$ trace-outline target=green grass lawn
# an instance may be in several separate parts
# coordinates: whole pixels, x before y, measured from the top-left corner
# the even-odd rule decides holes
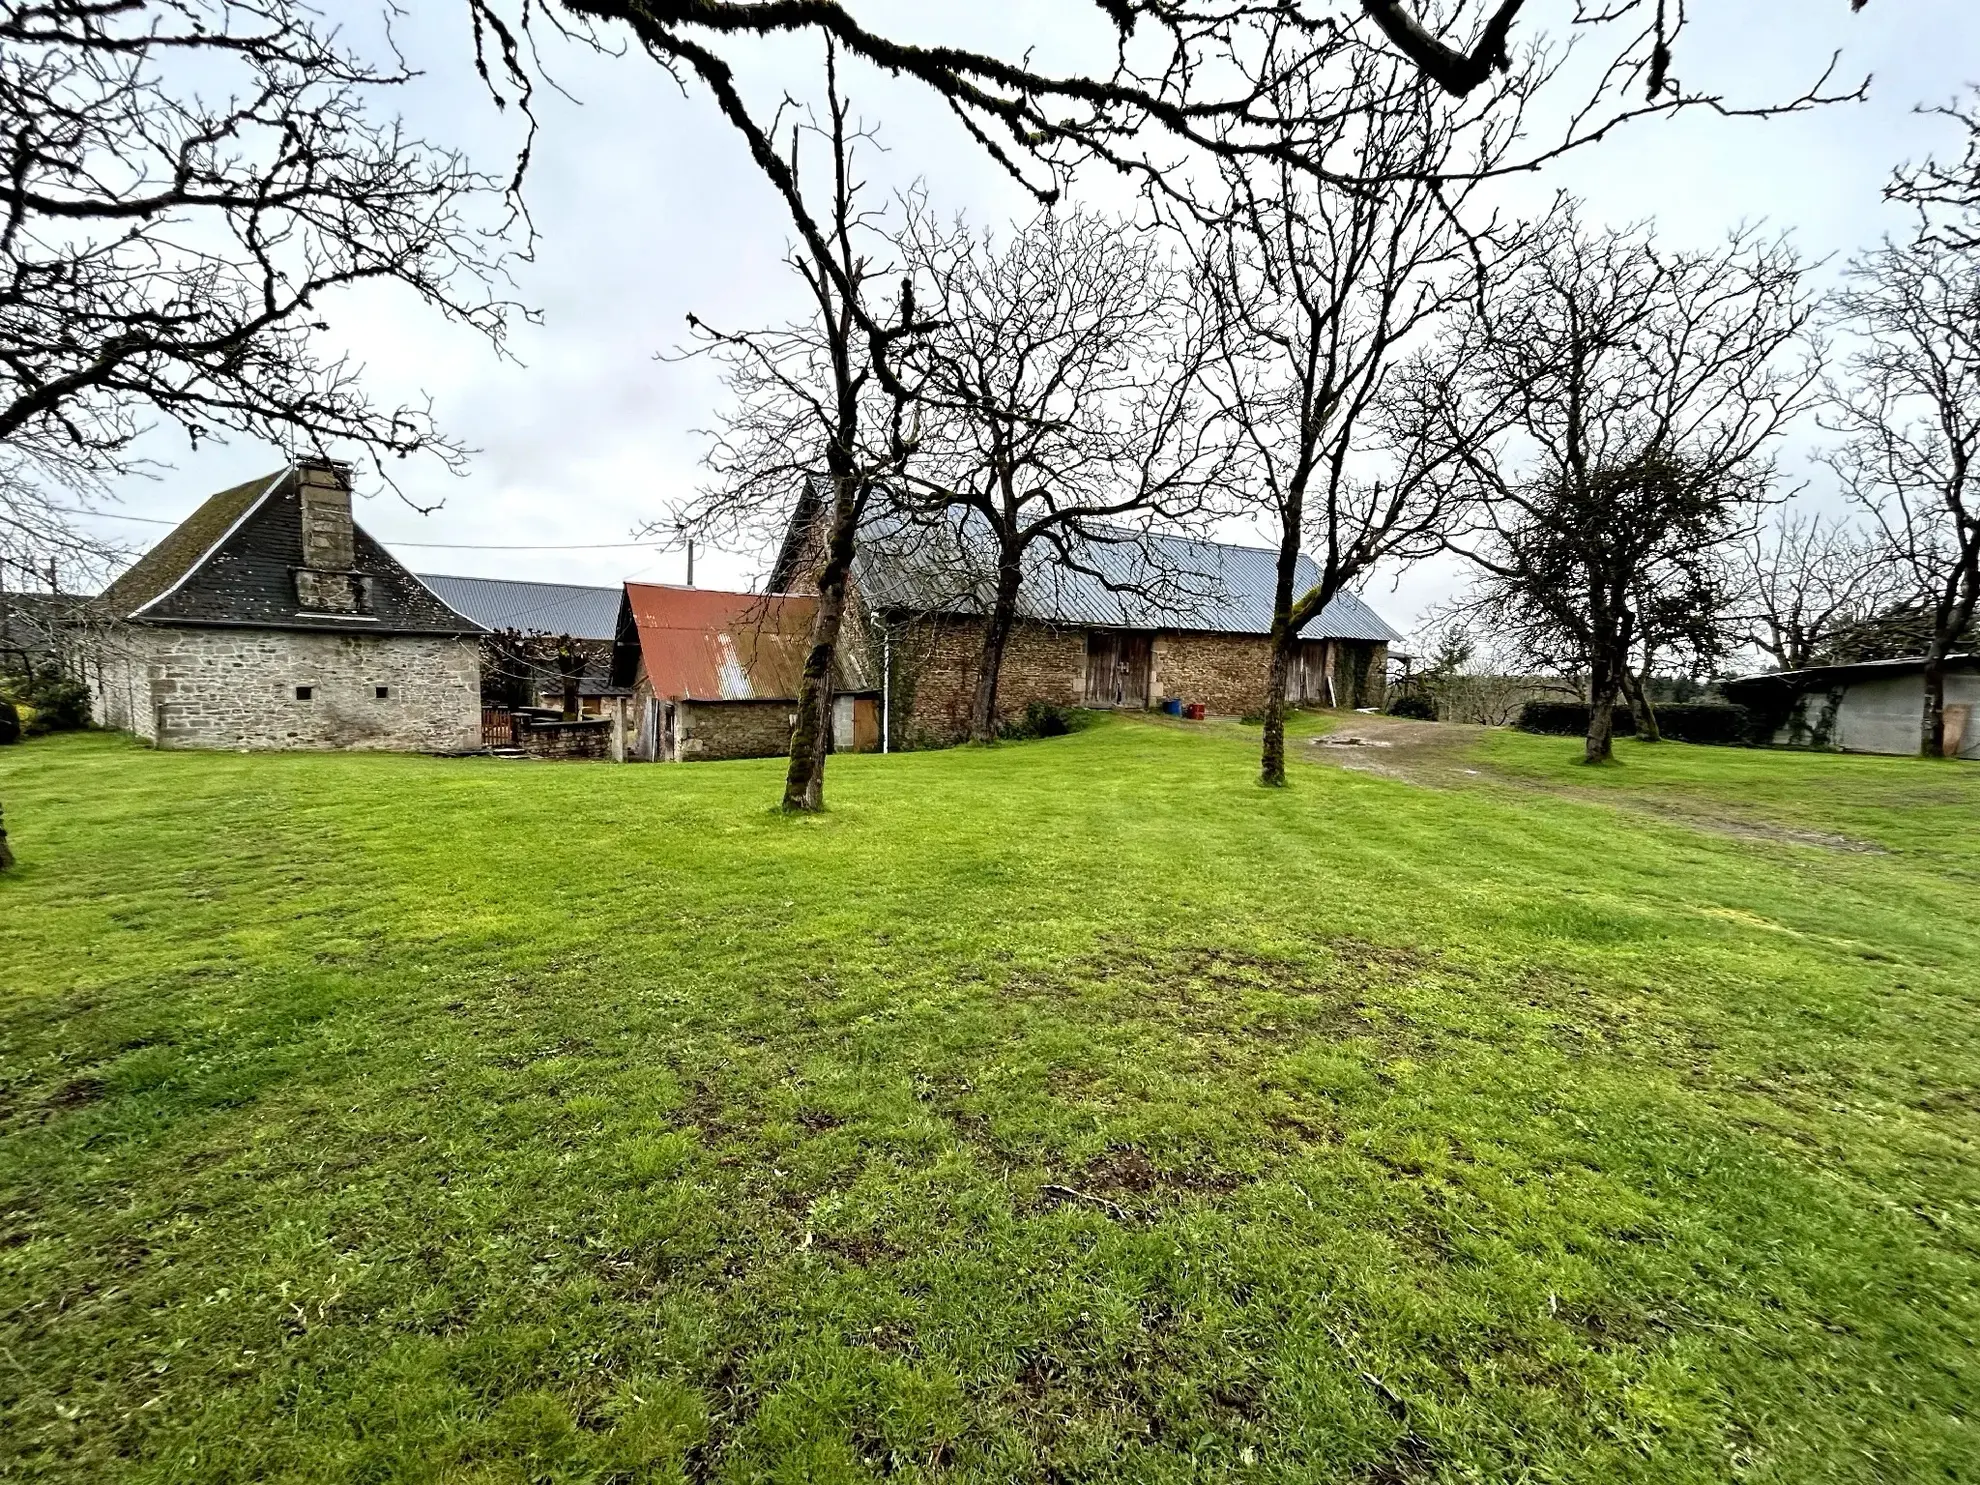
[[[643,1480],[1912,1481],[1980,1478],[1980,771],[1953,764],[1622,744],[1618,769],[1574,768],[1577,741],[1491,735],[1448,789],[1302,763],[1287,791],[1260,791],[1247,737],[1122,720],[1039,744],[832,762],[828,817],[775,816],[778,763],[629,768],[385,757],[155,754],[106,735],[36,742],[0,753],[0,794],[23,866],[0,880],[0,1478],[214,1482]]]

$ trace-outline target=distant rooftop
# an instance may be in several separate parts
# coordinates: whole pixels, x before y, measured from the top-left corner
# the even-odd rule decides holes
[[[420,574],[420,580],[451,608],[490,630],[515,629],[607,642],[615,638],[622,588],[446,575]]]

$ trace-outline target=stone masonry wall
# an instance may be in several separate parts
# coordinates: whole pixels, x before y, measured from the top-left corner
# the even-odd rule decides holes
[[[893,640],[897,693],[909,701],[905,708],[897,703],[894,724],[900,736],[911,744],[950,743],[967,735],[983,640],[983,622],[974,620],[930,620],[904,627]],[[1083,702],[1086,644],[1084,632],[1019,622],[1009,637],[999,674],[998,709],[1000,719],[1020,714],[1033,699],[1073,707]]]
[[[1387,645],[1355,641],[1341,641],[1336,644],[1334,674],[1335,694],[1343,707],[1380,707],[1386,704],[1386,679]]]
[[[894,644],[897,695],[895,725],[902,739],[921,744],[951,742],[966,735],[983,635],[979,621],[926,621],[896,630]],[[1242,716],[1262,711],[1269,670],[1271,644],[1266,636],[1167,631],[1153,636],[1150,696],[1203,703],[1212,714]],[[1063,705],[1083,705],[1087,643],[1085,631],[1022,623],[1013,632],[1000,676],[998,702],[1000,718],[1018,715],[1032,699]],[[1346,703],[1376,707],[1385,703],[1386,646],[1347,641],[1335,645],[1336,693]],[[1357,671],[1363,671],[1359,697],[1353,688]],[[1357,656],[1367,656],[1364,671]]]
[[[102,720],[126,727],[162,747],[256,750],[337,749],[454,752],[480,747],[479,654],[474,640],[447,636],[344,635],[232,628],[131,628],[123,649],[146,673],[142,690],[106,665]],[[142,700],[133,708],[116,700],[133,693]],[[309,687],[308,699],[297,696],[298,687]]]
[[[1203,703],[1212,714],[1247,716],[1263,710],[1270,665],[1270,640],[1263,636],[1192,633],[1171,633],[1156,636],[1151,695],[1158,699],[1172,697]],[[1344,706],[1383,706],[1386,700],[1387,645],[1338,640],[1334,646],[1334,693]]]
[[[1198,633],[1163,633],[1153,639],[1152,699],[1175,698],[1204,705],[1211,714],[1241,716],[1262,711],[1270,665],[1270,640],[1263,636]]]
[[[676,715],[676,747],[679,761],[708,761],[788,755],[796,703],[787,701],[679,702]]]
[[[90,633],[83,664],[92,695],[92,718],[97,725],[133,733],[148,741],[155,741],[155,717],[150,698],[149,656],[151,632],[126,626]]]

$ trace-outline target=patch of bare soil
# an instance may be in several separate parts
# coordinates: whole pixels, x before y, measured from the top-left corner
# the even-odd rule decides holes
[[[1247,1177],[1206,1165],[1171,1169],[1156,1166],[1139,1147],[1116,1143],[1084,1165],[1065,1183],[1049,1182],[1040,1186],[1034,1207],[1043,1211],[1059,1206],[1082,1206],[1096,1209],[1118,1222],[1149,1216],[1167,1200],[1183,1192],[1212,1199],[1227,1195],[1246,1183]]]
[[[1841,852],[1887,854],[1885,846],[1848,836],[1716,813],[1706,802],[1584,789],[1506,774],[1473,759],[1471,749],[1491,730],[1477,725],[1426,722],[1385,716],[1360,714],[1332,733],[1310,740],[1299,752],[1306,761],[1343,767],[1429,787],[1458,788],[1484,783],[1531,792],[1542,792],[1642,813],[1710,833],[1742,840],[1811,846]]]
[[[1838,834],[1705,814],[1668,800],[1645,799],[1638,796],[1619,801],[1629,807],[1702,830],[1739,839],[1813,846],[1836,851],[1869,854],[1889,854],[1889,849],[1877,843]]]
[[[1433,786],[1455,786],[1468,777],[1481,777],[1483,771],[1468,763],[1464,756],[1489,730],[1475,725],[1426,722],[1374,714],[1358,714],[1331,733],[1308,740],[1299,754],[1308,760]]]

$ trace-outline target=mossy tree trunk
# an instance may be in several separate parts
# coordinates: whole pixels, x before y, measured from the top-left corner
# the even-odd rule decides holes
[[[1597,657],[1591,666],[1589,723],[1585,744],[1584,761],[1591,764],[1605,763],[1613,759],[1614,715],[1620,689],[1619,669],[1607,657]]]
[[[1624,695],[1630,706],[1635,720],[1635,735],[1641,742],[1662,742],[1660,725],[1647,689],[1648,667],[1640,674],[1625,665],[1622,673],[1625,679]]]
[[[971,714],[970,737],[976,744],[996,741],[996,703],[1001,667],[1014,623],[1022,573],[1019,553],[1007,548],[1000,553],[997,587],[987,620]]]
[[[825,769],[831,741],[832,680],[843,621],[858,523],[863,510],[862,481],[851,469],[849,458],[844,469],[833,476],[834,504],[817,582],[817,594],[806,662],[801,681],[782,809],[792,812],[813,813],[823,810]]]

